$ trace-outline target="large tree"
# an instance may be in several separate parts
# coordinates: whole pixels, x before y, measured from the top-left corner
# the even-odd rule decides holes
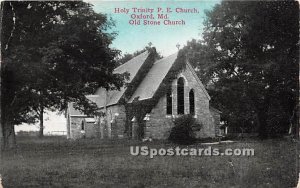
[[[25,122],[30,123],[40,120],[41,126],[40,134],[42,135],[43,127],[43,113],[45,109],[56,109],[62,111],[67,108],[67,102],[75,102],[75,108],[83,111],[88,114],[95,113],[97,108],[95,104],[85,98],[85,95],[94,93],[97,88],[102,87],[109,89],[118,89],[123,85],[124,75],[117,74],[113,74],[113,71],[116,66],[115,58],[119,52],[110,48],[110,44],[114,38],[114,34],[107,32],[107,29],[113,26],[113,22],[104,15],[95,13],[90,4],[83,2],[57,2],[2,2],[1,6],[3,15],[1,35],[1,50],[2,56],[1,79],[1,103],[2,113],[1,125],[3,130],[4,146],[8,146],[14,142],[14,125]]]
[[[211,10],[206,12],[207,18],[205,22],[205,27],[202,41],[191,41],[187,46],[191,51],[191,61],[209,87],[213,102],[223,111],[223,118],[228,122],[229,126],[250,127],[256,124],[261,137],[273,136],[279,134],[287,133],[290,124],[295,124],[296,120],[295,113],[297,109],[298,99],[298,74],[299,48],[298,44],[299,26],[299,6],[297,1],[272,1],[268,2],[258,1],[237,2],[233,1],[223,1]]]
[[[121,54],[118,56],[117,56],[116,60],[118,65],[121,65],[127,62],[133,58],[143,53],[148,50],[148,51],[151,50],[152,43],[150,41],[147,46],[145,46],[142,50],[138,50],[134,52],[131,54],[129,53]],[[159,59],[162,59],[163,57],[160,53],[156,53],[157,57],[155,58]]]

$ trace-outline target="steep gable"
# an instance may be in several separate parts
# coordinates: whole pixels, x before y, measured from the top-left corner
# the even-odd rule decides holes
[[[103,88],[99,88],[95,94],[100,96],[101,100],[99,104],[97,102],[97,104],[100,108],[105,106],[110,106],[119,103],[122,98],[126,101],[127,101],[133,93],[136,87],[141,83],[145,76],[151,68],[154,62],[155,62],[156,52],[155,48],[153,48],[148,51],[148,50],[141,54],[135,57],[122,65],[118,67],[114,70],[114,73],[118,73],[121,74],[127,72],[130,74],[129,80],[127,80],[125,85],[119,90],[111,90],[107,91]]]
[[[171,73],[174,68],[177,69],[175,65],[185,64],[185,68],[189,69],[192,73],[206,97],[210,100],[210,97],[207,92],[202,83],[198,77],[190,64],[183,59],[178,60],[178,52],[155,62],[156,52],[153,48],[151,52],[147,51],[135,57],[129,61],[115,69],[113,73],[117,73],[121,74],[127,72],[130,74],[129,80],[127,82],[120,90],[111,90],[107,91],[103,88],[99,88],[94,95],[87,96],[87,98],[96,103],[100,109],[107,105],[107,107],[113,105],[120,103],[121,99],[124,99],[124,102],[128,103],[132,103],[136,98],[140,101],[149,99],[156,98],[157,93],[163,91],[162,86],[164,81]],[[70,114],[79,115],[83,114],[74,109],[71,102],[68,107]]]
[[[152,58],[152,56],[151,52],[147,51],[143,53],[138,55],[122,65],[116,68],[113,73],[118,74],[116,73],[121,74],[126,72],[130,73],[129,80],[127,80],[125,85],[119,90],[112,90],[106,91],[106,89],[104,88],[99,88],[94,95],[87,95],[86,97],[93,102],[95,102],[99,108],[103,108],[105,106],[110,106],[119,103],[120,100],[124,95],[126,91],[132,82],[139,83],[138,81],[142,79],[140,78],[137,79],[136,77],[139,77],[140,72],[144,72],[140,69],[143,69],[151,67],[154,61]],[[69,103],[68,106],[68,113],[72,116],[80,116],[84,115],[73,107],[73,103]],[[152,63],[150,62],[153,61]]]
[[[139,70],[146,61],[150,54],[148,51],[145,52],[135,57],[129,61],[118,67],[114,70],[114,73],[118,73],[121,74],[126,72],[130,73],[129,80],[127,80],[127,84],[132,82]],[[103,88],[99,88],[95,94],[100,96],[102,99],[100,104],[96,104],[100,107],[104,107],[105,105],[105,101],[107,101],[107,106],[117,104],[125,92],[127,88],[125,84],[120,90],[109,90],[107,94],[106,95],[106,90]]]
[[[197,75],[197,74],[190,63],[188,62],[186,62],[188,68],[192,73],[194,77],[197,81],[200,86],[200,87],[205,95],[208,99],[209,100],[211,99],[209,95],[201,81]]]
[[[178,52],[169,56],[159,60],[155,62],[145,78],[144,79],[131,97],[128,103],[131,103],[136,99],[140,101],[153,98],[154,96],[160,88],[161,84],[168,74],[170,74],[171,69],[175,67],[175,63],[185,63],[185,67],[191,71],[193,75],[206,97],[210,100],[210,97],[202,83],[190,64],[184,60],[185,61],[177,61],[178,56]]]
[[[68,103],[68,114],[71,116],[86,116],[83,113],[78,110],[76,110],[73,106],[74,103],[72,102],[70,103]],[[86,97],[86,98],[95,103],[98,105],[100,105],[102,101],[100,97],[97,95],[88,95],[84,97]]]
[[[169,56],[165,58],[161,59],[154,63],[154,64],[148,73],[134,93],[131,97],[128,102],[130,103],[136,98],[138,98],[138,100],[143,100],[152,98],[155,93],[159,87],[159,86],[171,68],[175,61],[177,57],[177,53],[174,54]]]

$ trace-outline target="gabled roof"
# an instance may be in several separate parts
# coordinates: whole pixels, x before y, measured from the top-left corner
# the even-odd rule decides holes
[[[130,75],[130,79],[126,82],[129,83],[133,80],[137,73],[140,69],[143,64],[144,64],[150,53],[147,51],[145,51],[145,52],[135,57],[122,65],[118,67],[114,70],[114,73],[124,73],[127,71]],[[124,87],[120,88],[120,91],[116,90],[112,90],[108,91],[107,96],[105,96],[106,91],[104,88],[100,88],[96,93],[98,95],[102,98],[101,103],[97,104],[100,107],[104,107],[105,105],[105,97],[107,97],[107,106],[113,105],[119,102],[119,101],[123,95],[126,90],[126,86],[122,86]]]
[[[120,66],[115,69],[113,73],[122,73],[127,72],[131,75],[127,83],[134,83],[138,78],[138,84],[135,90],[132,94],[127,94],[132,96],[130,98],[127,103],[132,103],[136,98],[140,101],[153,98],[155,94],[159,89],[163,81],[172,68],[176,61],[178,53],[168,56],[153,63],[145,63],[150,55],[150,52],[146,51]],[[118,90],[111,90],[107,91],[103,88],[98,89],[95,95],[88,95],[87,98],[96,103],[100,109],[105,106],[110,106],[118,103],[124,94],[124,92],[127,96],[126,85]],[[195,72],[192,66],[187,62],[181,62],[186,64],[188,69],[190,69],[193,75],[197,81],[206,96],[210,99],[209,95],[198,77]],[[74,109],[71,102],[68,107],[70,115],[74,116],[79,115],[77,116],[84,115],[78,111]],[[143,65],[150,67],[149,69],[146,69],[146,76],[141,77],[142,73],[139,73],[145,69]]]
[[[74,103],[72,102],[70,103],[68,103],[68,108],[69,112],[68,113],[72,116],[86,116],[78,110],[76,110],[73,106]],[[99,103],[100,105],[101,99],[98,95],[88,95],[85,97],[98,105]]]
[[[126,90],[126,86],[124,86],[118,90],[110,90],[107,92],[105,88],[100,88],[96,91],[95,95],[90,95],[86,96],[87,98],[96,103],[99,108],[112,105],[117,104],[125,92]],[[133,58],[127,62],[120,66],[115,69],[113,73],[117,74],[117,73],[121,74],[127,72],[130,74],[129,78],[130,79],[125,82],[129,83],[134,79],[138,72],[149,56],[150,52],[146,51],[145,52]],[[74,109],[73,107],[73,103],[69,103],[68,105],[69,113],[70,115],[75,116],[82,116],[83,114],[79,111]]]
[[[170,70],[174,64],[177,58],[178,53],[169,56],[165,58],[161,59],[156,62],[155,62],[153,66],[139,86],[134,93],[128,102],[128,103],[132,103],[134,99],[138,99],[139,101],[149,99],[153,97],[155,93],[158,89],[163,80],[167,75]],[[210,97],[202,83],[191,65],[187,62],[181,62],[187,64],[187,67],[192,73],[206,97],[210,100]]]
[[[165,77],[171,68],[175,61],[177,57],[177,53],[174,54],[160,60],[156,61],[146,76],[140,84],[128,102],[131,103],[134,99],[138,97],[138,100],[143,100],[152,98],[154,94]]]
[[[75,109],[73,106],[74,103],[72,102],[70,103],[68,103],[68,114],[71,116],[83,116],[84,114],[80,112],[80,111]]]
[[[208,99],[209,100],[211,99],[209,95],[201,81],[197,75],[194,69],[189,62],[185,62],[187,63],[187,66],[192,73],[194,77],[197,81],[200,86],[200,87],[205,95]]]

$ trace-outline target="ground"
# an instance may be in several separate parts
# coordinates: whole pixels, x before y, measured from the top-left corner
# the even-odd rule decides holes
[[[145,156],[134,156],[130,155],[129,145],[145,145],[145,143],[125,140],[105,141],[88,139],[73,141],[69,141],[62,137],[47,137],[40,139],[33,137],[22,138],[18,137],[18,149],[3,153],[0,172],[2,176],[4,188],[15,187],[112,187],[134,187],[138,188],[147,187],[261,187],[279,188],[284,187],[295,187],[297,181],[296,154],[296,143],[288,140],[267,140],[263,141],[255,140],[239,141],[239,142],[215,145],[213,147],[222,149],[227,148],[255,148],[255,156],[248,157],[242,156],[225,156],[203,157],[162,156],[151,159]],[[155,141],[147,145],[157,148],[173,146],[166,141]],[[202,145],[198,143],[192,147],[207,147],[207,145]]]

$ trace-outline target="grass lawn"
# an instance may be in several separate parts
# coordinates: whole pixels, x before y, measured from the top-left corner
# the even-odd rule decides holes
[[[62,137],[46,137],[42,139],[31,137],[22,137],[17,138],[18,148],[14,150],[3,153],[2,157],[0,174],[2,175],[3,183],[4,188],[13,187],[91,187],[99,188],[108,187],[134,187],[138,188],[147,187],[244,187],[265,187],[276,188],[295,187],[297,180],[297,143],[285,140],[245,141],[216,145],[211,146],[223,150],[226,148],[255,148],[255,156],[158,156],[151,159],[147,156],[131,156],[129,147],[132,145],[146,145],[146,143],[137,142],[126,140],[118,140],[104,141],[87,139],[75,141],[69,141]],[[147,143],[151,148],[172,147],[169,143],[161,141]],[[196,144],[188,147],[202,148],[207,148],[207,145]]]

